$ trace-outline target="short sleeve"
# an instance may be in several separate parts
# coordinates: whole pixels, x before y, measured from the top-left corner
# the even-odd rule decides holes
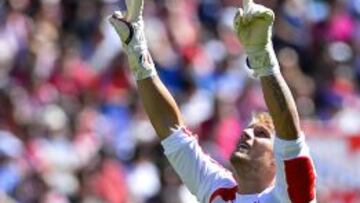
[[[316,173],[312,159],[310,155],[309,148],[305,141],[305,137],[302,133],[299,138],[295,140],[283,140],[275,137],[274,146],[274,150],[277,170],[276,171],[276,179],[275,190],[277,198],[282,202],[316,202],[315,185]]]
[[[164,149],[164,153],[172,166],[185,184],[193,194],[197,197],[200,202],[209,202],[211,194],[219,188],[232,188],[236,186],[236,183],[230,171],[229,171],[205,154],[199,145],[196,137],[184,128],[180,128],[174,131],[170,136],[162,141],[162,145]]]

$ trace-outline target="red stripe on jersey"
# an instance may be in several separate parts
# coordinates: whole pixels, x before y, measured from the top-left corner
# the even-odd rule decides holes
[[[215,198],[220,196],[224,201],[226,201],[235,200],[236,196],[237,188],[237,186],[236,186],[232,188],[220,188],[218,189],[211,195],[209,203],[211,203]]]
[[[285,165],[286,180],[288,185],[288,192],[290,199],[292,203],[307,203],[315,198],[315,175],[314,168],[311,161],[308,157],[301,157],[290,160],[284,161]]]

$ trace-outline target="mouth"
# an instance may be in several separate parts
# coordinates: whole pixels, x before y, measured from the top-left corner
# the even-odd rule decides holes
[[[251,147],[248,143],[242,142],[238,144],[237,147],[237,151],[243,152],[246,151],[250,150]]]

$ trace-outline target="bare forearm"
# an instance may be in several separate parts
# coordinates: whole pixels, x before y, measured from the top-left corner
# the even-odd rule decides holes
[[[147,113],[152,124],[160,138],[163,139],[170,135],[171,133],[170,129],[178,126],[182,126],[183,124],[180,111],[175,101],[167,89],[160,80],[158,76],[153,76],[153,77],[142,80],[137,81],[139,93],[146,112]]]
[[[291,93],[282,75],[280,74],[273,75],[261,77],[261,83],[265,100],[271,115],[272,116],[277,134],[281,139],[290,140],[296,139],[300,132],[300,125],[299,118],[295,102]]]

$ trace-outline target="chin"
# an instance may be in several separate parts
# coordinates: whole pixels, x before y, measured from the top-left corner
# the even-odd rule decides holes
[[[230,158],[230,162],[234,165],[239,164],[250,161],[250,158],[248,154],[246,153],[241,152],[237,151],[233,152]]]

